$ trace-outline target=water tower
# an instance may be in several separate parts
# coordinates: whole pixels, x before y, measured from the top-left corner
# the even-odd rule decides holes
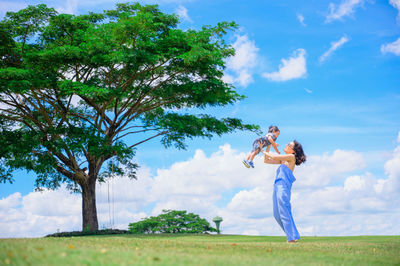
[[[222,217],[218,216],[215,217],[211,220],[214,222],[215,222],[217,230],[217,233],[220,234],[220,230],[219,227],[220,229],[220,224],[223,220]]]

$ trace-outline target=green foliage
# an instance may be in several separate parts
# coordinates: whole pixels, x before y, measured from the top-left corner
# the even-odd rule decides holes
[[[177,16],[163,13],[154,5],[143,6],[138,3],[117,4],[114,10],[83,15],[58,14],[55,10],[44,5],[31,6],[17,12],[8,12],[0,24],[0,52],[3,59],[0,70],[0,116],[8,125],[1,124],[0,139],[7,144],[0,148],[1,180],[6,182],[9,171],[23,168],[38,174],[37,185],[55,188],[65,181],[72,186],[84,183],[88,172],[101,180],[110,176],[111,158],[116,158],[116,172],[134,177],[137,165],[132,162],[135,146],[161,135],[161,143],[166,147],[186,148],[185,139],[196,137],[210,138],[237,130],[259,131],[257,126],[244,124],[237,118],[217,118],[207,114],[182,113],[181,109],[199,108],[204,109],[209,106],[223,106],[234,103],[244,98],[236,92],[233,86],[222,81],[226,58],[234,54],[233,48],[224,42],[224,35],[238,26],[232,22],[222,22],[214,26],[204,26],[199,30],[191,29],[184,31],[176,28],[179,21]],[[124,136],[142,136],[128,145]],[[107,167],[102,166],[107,160]]]
[[[155,217],[146,218],[141,221],[134,223],[129,223],[129,231],[134,234],[175,233],[201,233],[216,232],[215,228],[211,227],[207,220],[201,218],[197,215],[192,213],[187,213],[186,211],[168,210],[163,210],[163,213]]]
[[[113,173],[134,178],[138,167],[133,161],[137,146],[158,136],[165,147],[185,148],[187,139],[198,137],[209,138],[239,130],[259,131],[259,126],[246,124],[236,118],[218,118],[207,114],[207,107],[223,107],[240,101],[245,97],[238,94],[232,85],[225,83],[222,79],[226,58],[234,54],[234,49],[223,40],[226,33],[237,28],[235,22],[222,22],[214,26],[205,26],[200,29],[181,30],[177,28],[179,21],[177,15],[161,13],[157,5],[118,4],[114,10],[82,15],[60,14],[45,5],[30,6],[17,12],[8,12],[0,24],[0,119],[0,182],[12,182],[11,172],[20,168],[37,173],[36,187],[56,188],[65,182],[72,191],[90,191],[89,197],[94,197],[94,187],[97,181],[103,181]],[[97,222],[89,228],[98,228]]]

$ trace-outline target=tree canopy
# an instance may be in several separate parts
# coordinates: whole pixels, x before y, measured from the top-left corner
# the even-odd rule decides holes
[[[129,224],[129,232],[136,234],[163,233],[203,233],[216,232],[217,230],[211,226],[207,220],[202,218],[198,215],[193,213],[188,213],[184,209],[183,211],[173,210],[163,210],[162,214],[145,218],[141,221]]]
[[[234,55],[234,49],[224,41],[224,37],[228,30],[233,30],[238,26],[233,22],[222,22],[214,26],[204,26],[200,29],[177,29],[179,21],[177,15],[162,13],[156,5],[124,4],[116,4],[116,9],[82,15],[60,14],[45,5],[30,6],[17,12],[7,12],[5,17],[0,23],[0,144],[0,182],[13,182],[12,171],[20,169],[36,172],[36,188],[46,187],[55,189],[65,182],[71,190],[82,192],[83,228],[98,229],[95,195],[95,184],[110,176],[111,171],[119,175],[127,175],[134,178],[137,167],[133,160],[138,145],[158,137],[164,147],[186,148],[185,140],[195,137],[210,137],[239,130],[258,131],[258,126],[245,124],[238,118],[217,118],[207,113],[207,107],[223,107],[241,100],[245,97],[237,93],[234,86],[222,80],[226,57]],[[193,113],[193,109],[202,111]],[[112,157],[116,161],[111,164]]]

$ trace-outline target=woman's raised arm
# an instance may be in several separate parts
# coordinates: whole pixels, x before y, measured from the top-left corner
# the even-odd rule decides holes
[[[273,164],[279,164],[283,162],[281,161],[286,161],[290,162],[291,161],[295,161],[295,156],[292,154],[275,154],[267,152],[263,152],[265,156],[264,158],[264,162],[266,163]]]
[[[281,164],[281,161],[272,159],[272,158],[265,156],[264,159],[264,163],[271,164]]]
[[[265,151],[261,151],[264,153],[264,163],[271,164],[281,164],[281,161],[276,159],[274,159],[267,155],[267,154],[271,154],[267,151],[269,150]]]

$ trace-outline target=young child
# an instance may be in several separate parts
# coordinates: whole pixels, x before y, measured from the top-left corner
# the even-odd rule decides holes
[[[280,131],[277,126],[270,126],[267,135],[263,137],[256,139],[253,143],[253,148],[251,152],[246,159],[247,160],[243,160],[243,164],[248,168],[252,167],[253,169],[254,167],[253,158],[261,151],[263,147],[267,146],[267,153],[272,145],[277,153],[280,154],[280,153],[277,148],[279,146],[275,141],[279,135]]]

